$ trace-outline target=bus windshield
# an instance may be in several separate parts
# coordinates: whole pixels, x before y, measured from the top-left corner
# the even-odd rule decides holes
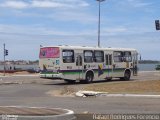
[[[41,48],[40,51],[39,58],[58,58],[60,56],[60,52],[58,47],[44,47],[46,48]]]

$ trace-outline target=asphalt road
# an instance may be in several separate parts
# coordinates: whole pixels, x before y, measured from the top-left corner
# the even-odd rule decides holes
[[[55,85],[45,85],[27,84],[23,84],[21,85],[4,85],[0,86],[0,105],[3,106],[20,106],[41,107],[48,107],[61,108],[70,109],[77,113],[82,113],[86,111],[90,113],[118,113],[159,113],[160,109],[160,101],[159,99],[147,98],[136,98],[128,97],[130,98],[124,97],[98,97],[96,98],[92,97],[88,98],[72,97],[57,97],[51,96],[45,93],[51,90],[55,89],[58,87]]]
[[[76,113],[82,113],[86,112],[93,113],[112,114],[119,113],[133,113],[131,114],[138,113],[160,113],[160,100],[157,98],[149,98],[127,97],[92,97],[86,98],[63,96],[54,96],[47,94],[50,90],[51,91],[69,88],[73,88],[75,91],[79,90],[85,86],[85,84],[68,84],[63,82],[65,81],[58,80],[52,81],[54,80],[49,80],[41,79],[37,76],[10,76],[6,77],[0,77],[0,83],[5,83],[6,81],[6,84],[0,84],[0,106],[19,106],[40,107],[46,107],[63,108],[72,110]],[[137,77],[132,78],[132,80],[156,80],[160,79],[160,75],[159,72],[153,73],[149,72],[149,73],[144,72],[143,74],[143,72]],[[102,82],[95,82],[92,84],[97,84],[105,81],[100,81]],[[117,80],[113,80],[119,82],[124,82]],[[26,83],[28,84],[23,84]]]

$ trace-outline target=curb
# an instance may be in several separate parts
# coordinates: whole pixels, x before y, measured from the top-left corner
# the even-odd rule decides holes
[[[76,120],[76,118],[73,111],[71,110],[59,108],[55,108],[39,107],[30,107],[14,106],[0,106],[1,110],[2,113],[9,113],[9,114],[1,114],[0,112],[0,120],[2,117],[2,120]],[[52,112],[52,114],[50,113],[48,113],[48,111]],[[11,113],[13,114],[10,115],[10,113]],[[42,112],[45,111],[45,113]],[[36,114],[37,112],[37,116]],[[38,114],[39,112],[39,116]],[[34,110],[35,109],[37,110]]]
[[[138,94],[110,94],[106,92],[101,92],[87,91],[79,91],[74,95],[77,97],[87,97],[91,96],[100,97],[141,97],[145,98],[143,97],[148,98],[160,98],[160,95],[152,95]]]

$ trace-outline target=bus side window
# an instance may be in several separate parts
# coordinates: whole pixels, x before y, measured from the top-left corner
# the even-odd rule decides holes
[[[114,62],[123,62],[123,52],[121,51],[114,51],[113,56],[114,54]]]
[[[85,50],[84,53],[84,62],[89,63],[93,62],[93,51],[89,50]]]
[[[62,51],[63,61],[65,63],[74,63],[74,51],[72,50],[64,50]]]
[[[123,58],[124,56],[124,62],[131,62],[132,60],[131,52],[127,51],[125,51],[124,54]]]
[[[104,52],[102,51],[94,51],[94,61],[97,62],[104,62]]]

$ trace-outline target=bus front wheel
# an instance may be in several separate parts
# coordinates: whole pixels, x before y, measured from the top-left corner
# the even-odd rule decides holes
[[[128,70],[126,70],[124,74],[124,77],[120,79],[123,80],[130,80],[131,72]]]

